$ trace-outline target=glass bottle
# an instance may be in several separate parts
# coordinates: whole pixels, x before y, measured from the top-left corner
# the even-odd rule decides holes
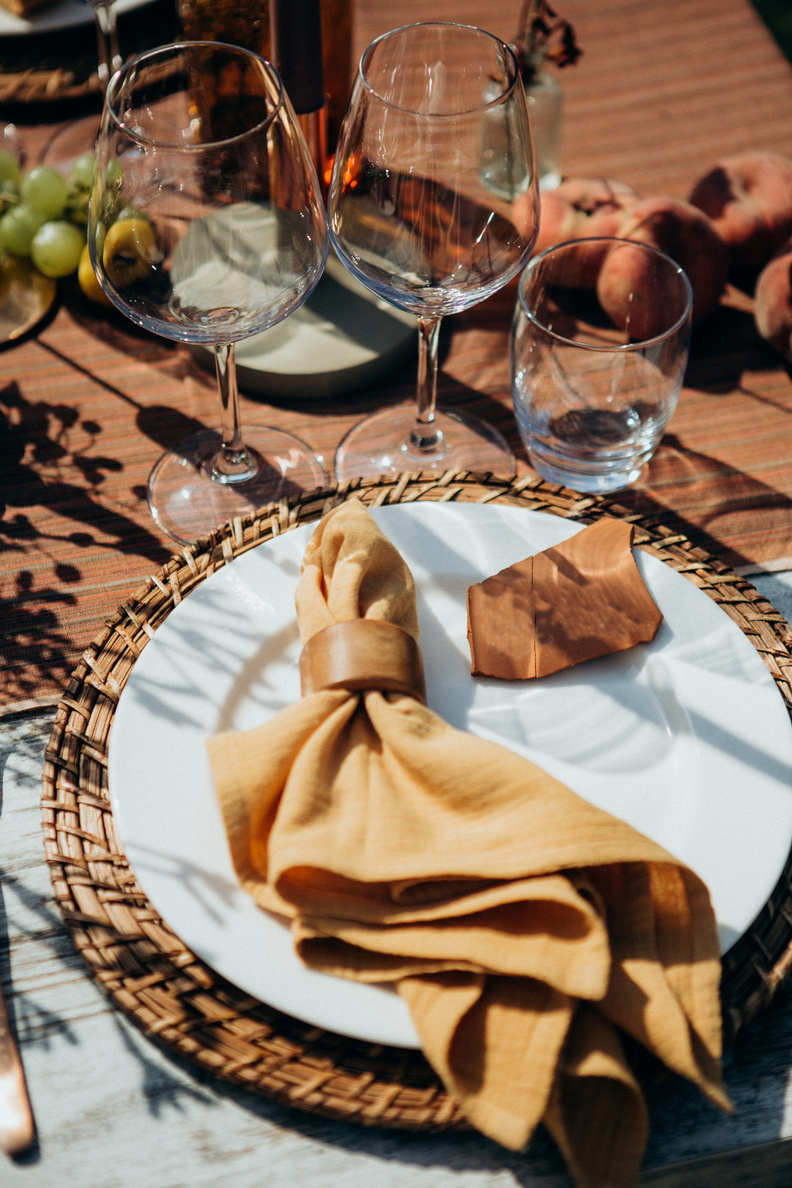
[[[254,51],[269,59],[271,55],[270,20],[270,6],[268,0],[178,0],[178,13],[185,39],[229,42]],[[320,0],[325,90],[327,94],[327,143],[332,154],[351,87],[353,17],[351,0]]]
[[[269,59],[270,39],[269,10],[268,0],[178,0],[178,14],[185,40],[202,40],[223,42],[238,45]]]

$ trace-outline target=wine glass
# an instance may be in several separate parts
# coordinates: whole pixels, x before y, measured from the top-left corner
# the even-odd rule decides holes
[[[419,352],[416,405],[385,408],[358,423],[343,440],[336,455],[336,477],[341,480],[357,475],[393,474],[401,470],[461,468],[512,475],[516,465],[508,445],[496,429],[468,415],[435,409],[438,335],[442,316],[463,310],[486,298],[514,278],[530,256],[538,229],[538,191],[528,111],[517,64],[512,50],[493,35],[472,27],[446,22],[417,24],[394,30],[373,42],[362,56],[337,146],[328,200],[331,239],[341,260],[356,277],[385,301],[418,316]]]
[[[233,344],[279,323],[297,309],[319,281],[327,254],[327,226],[317,176],[277,72],[256,54],[238,47],[205,42],[187,42],[154,49],[131,60],[110,80],[96,150],[96,169],[89,214],[90,253],[99,281],[112,302],[136,324],[172,340],[214,346],[223,431],[206,430],[172,448],[154,467],[147,487],[150,509],[159,526],[176,540],[185,542],[205,534],[222,522],[250,512],[276,498],[324,485],[328,478],[318,457],[297,437],[271,427],[248,428],[242,441]]]
[[[116,15],[112,0],[84,0],[93,10],[98,50],[98,77],[102,91],[105,92],[111,76],[121,67],[122,60],[119,50]]]

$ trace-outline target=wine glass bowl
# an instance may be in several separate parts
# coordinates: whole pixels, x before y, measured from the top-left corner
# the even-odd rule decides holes
[[[109,83],[96,152],[96,175],[90,203],[89,236],[91,258],[102,288],[116,307],[136,324],[171,340],[214,347],[221,408],[221,434],[209,430],[173,448],[156,464],[149,481],[149,503],[155,519],[175,539],[186,541],[278,497],[326,483],[325,469],[306,444],[290,434],[264,426],[241,433],[233,344],[283,321],[310,295],[323,270],[327,249],[327,226],[316,175],[277,73],[257,55],[237,47],[189,42],[155,49],[132,60]]]
[[[482,301],[514,278],[529,258],[538,228],[538,193],[529,120],[519,71],[511,49],[492,35],[472,27],[443,22],[408,26],[383,35],[366,50],[360,64],[337,147],[328,201],[331,238],[341,261],[375,294],[418,318],[419,356],[416,408],[387,408],[362,421],[344,438],[336,457],[336,477],[394,472],[403,469],[445,469],[452,466],[511,474],[515,464],[507,443],[494,428],[459,413],[438,412],[435,407],[438,332],[441,318]]]

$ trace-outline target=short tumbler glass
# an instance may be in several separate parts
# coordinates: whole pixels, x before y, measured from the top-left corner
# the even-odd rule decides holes
[[[692,300],[691,286],[683,270],[668,256],[646,244],[616,239],[585,239],[553,246],[530,262],[521,278],[511,337],[512,394],[518,426],[533,466],[543,478],[583,492],[609,492],[635,482],[651,457],[675,409],[687,364]]]

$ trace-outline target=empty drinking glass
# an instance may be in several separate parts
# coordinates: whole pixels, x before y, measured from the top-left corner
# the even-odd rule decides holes
[[[557,245],[531,260],[522,277],[513,321],[511,347],[512,394],[518,426],[533,466],[543,478],[583,492],[611,492],[635,481],[651,457],[675,409],[687,362],[692,298],[690,284],[683,270],[670,257],[645,244],[615,239],[587,239]]]

